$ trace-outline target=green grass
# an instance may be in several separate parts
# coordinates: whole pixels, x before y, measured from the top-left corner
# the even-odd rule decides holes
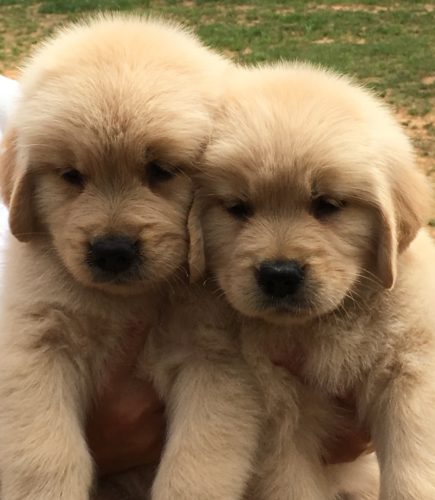
[[[110,9],[146,11],[170,15],[195,27],[207,43],[233,54],[241,60],[252,62],[285,58],[305,59],[325,64],[368,81],[381,94],[391,96],[391,100],[414,109],[414,113],[423,114],[429,110],[428,98],[435,98],[435,85],[424,85],[422,79],[435,73],[435,9],[431,10],[428,1],[375,2],[368,0],[354,4],[348,1],[334,2],[326,0],[320,2],[256,0],[245,2],[198,0],[194,2],[170,0],[163,1],[143,0],[49,0],[41,2],[0,0],[1,44],[3,48],[0,58],[7,63],[13,64],[16,58],[10,38],[18,43],[18,57],[26,52],[30,45],[52,29],[55,24],[89,11]]]
[[[307,60],[323,64],[352,75],[372,88],[394,106],[401,120],[414,138],[422,165],[431,176],[435,173],[435,4],[429,0],[410,0],[390,1],[380,0],[338,1],[326,0],[309,2],[300,0],[275,1],[271,0],[252,0],[244,2],[205,0],[73,0],[50,0],[35,2],[24,0],[0,0],[0,71],[14,70],[35,43],[48,34],[59,24],[94,10],[129,10],[161,14],[175,18],[193,27],[208,44],[241,61],[252,63],[268,60],[289,59]]]
[[[170,15],[195,27],[203,39],[211,45],[234,55],[241,60],[249,62],[281,59],[304,59],[325,64],[366,81],[378,92],[399,105],[407,107],[412,114],[424,115],[430,110],[435,94],[435,86],[422,83],[424,78],[435,74],[435,10],[431,10],[427,1],[375,2],[368,0],[354,4],[348,1],[334,2],[325,0],[321,2],[256,0],[245,2],[198,0],[194,2],[139,0],[49,0],[41,2],[0,0],[0,59],[4,65],[12,65],[29,50],[30,45],[52,30],[55,24],[89,11],[111,9],[146,11]]]

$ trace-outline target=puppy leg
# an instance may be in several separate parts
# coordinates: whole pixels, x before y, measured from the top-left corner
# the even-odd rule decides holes
[[[323,467],[319,460],[319,455],[317,451],[319,444],[316,436],[299,411],[296,405],[290,410],[289,405],[292,396],[288,395],[284,406],[288,409],[280,416],[275,414],[267,424],[265,439],[261,446],[261,465],[259,471],[259,476],[255,483],[252,496],[248,496],[248,500],[299,500],[303,499],[318,500],[330,500],[335,497],[327,495],[328,489]],[[277,405],[276,410],[281,412],[284,408]]]
[[[222,359],[211,359],[212,355],[187,359],[178,374],[167,398],[167,405],[169,420],[168,440],[152,491],[152,500],[232,500],[241,499],[249,478],[258,443],[260,424],[260,406],[254,384],[251,379],[247,368],[239,357],[229,355]]]
[[[379,460],[381,473],[380,500],[433,500],[435,496],[435,386],[432,380],[434,375],[428,372],[418,374],[410,370],[407,374],[403,372],[388,382],[381,394],[377,396],[372,409],[372,433]],[[419,368],[424,365],[423,359]]]
[[[335,492],[342,492],[338,498],[348,500],[378,500],[379,496],[379,468],[375,453],[371,453],[360,457],[356,460],[349,463],[333,465],[326,467],[326,472],[328,477],[328,481],[331,486],[331,495]]]
[[[0,370],[0,456],[2,487],[2,500],[88,500],[92,477],[92,462],[83,436],[82,425],[85,389],[78,373],[77,359],[72,360],[61,341],[62,335],[57,336],[59,324],[53,317],[41,317],[39,322],[27,323],[27,330],[14,332],[0,348],[2,360]],[[19,320],[12,324],[19,325]]]
[[[264,393],[269,419],[265,426],[264,437],[260,447],[259,466],[258,476],[253,484],[253,495],[246,498],[250,500],[329,500],[333,498],[327,494],[328,490],[324,468],[320,460],[321,441],[320,437],[323,418],[325,413],[323,405],[319,405],[306,394],[308,390],[300,384],[284,370],[262,363],[255,372],[262,377],[258,379]]]
[[[289,447],[287,453],[282,453],[288,446],[283,441],[277,445],[277,453],[269,455],[268,459],[263,465],[261,472],[261,477],[253,491],[252,495],[246,497],[250,500],[299,500],[303,499],[318,500],[330,500],[333,498],[326,495],[327,490],[321,468],[313,466],[313,462],[307,457],[300,453],[297,449]]]

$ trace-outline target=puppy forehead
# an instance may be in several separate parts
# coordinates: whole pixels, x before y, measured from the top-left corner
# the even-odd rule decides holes
[[[194,96],[185,91],[180,98],[179,90],[161,86],[155,86],[152,82],[148,85],[137,75],[124,81],[99,81],[101,75],[96,75],[71,82],[71,78],[65,76],[45,82],[43,87],[25,97],[18,111],[19,132],[20,140],[31,148],[35,162],[40,157],[42,161],[51,156],[55,162],[58,156],[76,156],[75,160],[90,163],[111,157],[114,161],[129,159],[136,161],[143,160],[145,154],[151,151],[158,156],[163,150],[167,160],[175,163],[192,161],[198,153],[209,125],[209,117],[201,106],[193,102]]]
[[[173,152],[186,156],[188,161],[195,155],[208,132],[211,124],[207,99],[199,64],[200,56],[192,57],[179,53],[184,48],[187,55],[192,51],[191,43],[186,45],[185,36],[175,33],[174,37],[181,40],[173,50],[164,47],[170,34],[165,28],[155,40],[150,34],[150,27],[142,23],[133,25],[135,36],[130,36],[131,29],[119,31],[118,24],[110,37],[96,37],[92,34],[99,31],[96,26],[88,30],[88,36],[73,31],[42,48],[23,73],[22,84],[23,91],[16,115],[16,125],[21,143],[36,150],[40,144],[48,153],[61,144],[75,150],[87,149],[92,152],[111,149],[115,151],[133,147],[143,152],[144,147],[163,149],[169,154]],[[162,40],[161,47],[153,47],[150,38],[156,43]],[[107,30],[107,22],[100,29]],[[59,45],[68,50],[59,50]]]
[[[376,159],[365,143],[364,136],[355,135],[351,129],[346,128],[341,134],[321,131],[316,136],[316,127],[314,122],[311,127],[312,133],[285,127],[269,127],[260,133],[250,128],[243,131],[241,127],[230,136],[224,135],[215,139],[206,152],[206,180],[213,190],[219,190],[221,195],[245,197],[257,196],[261,198],[267,194],[278,197],[287,196],[291,191],[293,198],[305,198],[315,192],[348,197],[361,186],[372,185],[373,169]]]
[[[314,191],[345,196],[359,196],[371,186],[378,173],[377,168],[383,161],[383,133],[391,127],[380,106],[370,97],[362,93],[363,99],[359,100],[361,90],[352,88],[345,80],[337,88],[318,85],[297,85],[289,79],[284,87],[276,78],[259,85],[254,79],[244,83],[245,87],[236,90],[228,99],[218,120],[209,146],[206,151],[205,160],[209,178],[216,178],[215,185],[225,185],[228,192],[235,187],[247,195],[255,191],[259,193],[278,192],[310,193]],[[336,79],[327,76],[326,81],[336,83]]]

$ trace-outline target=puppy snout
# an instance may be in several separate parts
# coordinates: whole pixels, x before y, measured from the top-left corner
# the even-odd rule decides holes
[[[305,275],[303,266],[296,260],[279,260],[275,261],[264,261],[257,270],[257,282],[264,293],[269,296],[275,298],[282,298],[296,293],[301,286]]]
[[[91,243],[89,253],[89,260],[91,266],[107,273],[114,274],[118,274],[127,271],[136,263],[139,258],[139,253],[138,242],[124,236],[107,236],[96,239]]]

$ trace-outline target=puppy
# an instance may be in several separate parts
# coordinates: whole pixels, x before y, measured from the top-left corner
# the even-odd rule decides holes
[[[0,415],[0,457],[2,500],[85,500],[92,495],[93,464],[82,430],[86,412],[98,392],[105,369],[122,347],[123,333],[134,323],[144,326],[156,323],[156,333],[167,332],[147,347],[149,365],[138,367],[138,376],[152,377],[167,397],[171,423],[177,424],[177,412],[185,428],[169,428],[168,449],[153,497],[158,500],[173,498],[232,498],[246,483],[255,436],[244,446],[228,451],[239,439],[230,432],[220,437],[219,446],[202,435],[195,423],[196,416],[204,418],[213,427],[215,406],[222,416],[236,408],[230,401],[253,391],[243,386],[243,373],[237,374],[234,388],[222,393],[229,401],[215,400],[205,409],[197,398],[220,379],[220,359],[237,372],[237,355],[229,334],[226,348],[202,379],[193,379],[205,362],[193,336],[176,338],[185,351],[158,346],[163,337],[170,341],[171,311],[161,312],[164,303],[176,303],[178,281],[183,284],[188,256],[187,220],[192,198],[192,184],[182,170],[195,162],[211,128],[211,113],[229,63],[202,46],[194,36],[169,23],[131,17],[103,17],[66,29],[42,46],[30,60],[22,76],[22,97],[11,123],[1,168],[3,198],[9,206],[11,231],[1,312]],[[198,435],[178,436],[188,426]],[[177,364],[167,362],[174,350],[178,353]],[[189,449],[180,452],[180,441],[188,439]],[[240,454],[243,465],[231,469]],[[187,296],[181,307],[193,307]],[[190,363],[183,372],[182,360]],[[201,483],[210,473],[209,484]],[[252,417],[253,433],[257,424]],[[211,437],[221,429],[212,429]],[[139,498],[147,498],[145,489]],[[184,326],[177,322],[177,332]]]
[[[247,498],[258,500],[319,500],[345,498],[396,500],[427,500],[435,498],[435,381],[435,313],[433,305],[435,295],[434,246],[423,226],[430,203],[428,183],[415,167],[412,147],[389,111],[375,97],[346,78],[308,65],[282,64],[254,69],[241,69],[228,86],[196,179],[199,187],[206,262],[230,304],[241,314],[243,351],[262,388],[267,412],[256,474]],[[334,434],[342,419],[331,397],[352,394],[355,399],[360,422],[373,436],[381,473],[379,494],[373,455],[344,466],[323,466],[325,436]],[[304,386],[278,365],[283,358],[294,360]]]

